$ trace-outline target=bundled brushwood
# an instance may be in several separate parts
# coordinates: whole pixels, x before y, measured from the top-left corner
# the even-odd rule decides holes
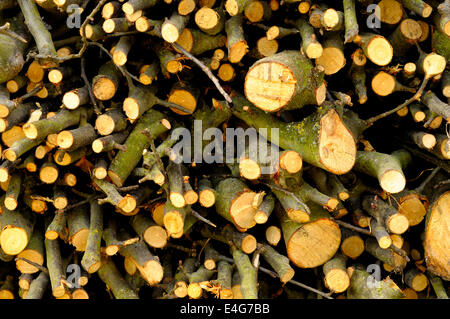
[[[328,298],[425,298],[448,298],[446,283],[450,278],[448,233],[450,140],[448,135],[450,83],[449,65],[450,1],[380,0],[373,15],[372,1],[227,0],[220,3],[214,0],[100,0],[9,0],[0,2],[0,187],[4,192],[0,198],[0,298],[96,299],[107,291],[112,299],[158,298]],[[309,286],[296,280],[308,277]]]

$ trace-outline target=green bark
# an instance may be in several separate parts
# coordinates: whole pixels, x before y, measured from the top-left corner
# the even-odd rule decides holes
[[[243,299],[258,299],[258,293],[257,270],[252,264],[248,256],[239,249],[234,246],[231,246],[231,253],[236,266],[239,273],[240,279],[240,291],[241,289]]]
[[[113,261],[109,260],[102,263],[102,265],[98,271],[98,274],[100,278],[111,290],[113,294],[116,299],[139,299],[138,295],[134,291],[125,280],[122,276],[119,271],[116,267]]]
[[[40,273],[37,278],[32,281],[26,295],[24,299],[42,299],[46,290],[47,290],[49,283],[49,276],[44,272],[40,272]]]
[[[101,265],[101,260],[100,249],[102,236],[103,224],[103,214],[102,209],[94,199],[90,204],[90,219],[89,234],[88,238],[85,252],[81,261],[81,264],[88,273],[92,273],[96,272]]]
[[[108,174],[115,185],[121,187],[142,157],[142,151],[150,146],[150,141],[147,136],[143,135],[141,132],[146,128],[154,139],[169,129],[160,122],[164,119],[164,114],[153,110],[149,110],[141,117],[128,137],[125,143],[128,151],[119,151],[111,163],[108,172]]]
[[[254,107],[242,96],[237,95],[233,97],[234,106],[233,111],[234,115],[244,121],[250,126],[256,129],[267,128],[278,128],[278,140],[275,135],[272,139],[272,130],[259,130],[259,133],[274,144],[278,145],[285,150],[293,150],[301,154],[304,161],[310,164],[324,169],[335,174],[342,174],[346,173],[353,167],[354,161],[353,154],[346,154],[339,155],[338,162],[344,160],[346,164],[339,167],[333,167],[325,162],[325,158],[321,157],[320,153],[322,146],[320,143],[320,136],[327,128],[322,128],[324,120],[336,114],[336,111],[328,105],[318,108],[317,112],[307,117],[301,122],[294,122],[286,123],[269,114],[259,109]],[[345,143],[351,143],[349,139],[351,134],[342,122],[334,122],[342,126],[345,131],[346,139]],[[348,145],[348,149],[351,153],[356,152],[356,146],[354,145]],[[244,110],[244,106],[249,106],[248,110]]]

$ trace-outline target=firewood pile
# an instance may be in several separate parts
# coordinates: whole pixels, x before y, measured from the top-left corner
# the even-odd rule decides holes
[[[340,1],[264,0],[0,0],[0,189],[0,299],[157,299],[358,298],[448,298],[450,274],[450,68],[450,0],[344,0]]]

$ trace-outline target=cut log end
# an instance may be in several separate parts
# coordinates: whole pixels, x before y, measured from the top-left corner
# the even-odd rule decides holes
[[[127,215],[128,215],[133,212],[134,212],[137,206],[137,202],[135,198],[132,196],[128,194],[123,197],[123,199],[118,203],[118,207]]]
[[[186,283],[184,282],[177,282],[174,289],[174,294],[179,298],[183,298],[187,296],[188,294],[188,287]]]
[[[184,198],[187,205],[191,205],[195,204],[198,200],[198,194],[193,190],[188,190],[188,191],[184,193]]]
[[[267,222],[268,218],[267,214],[265,212],[261,211],[257,211],[254,217],[255,222],[258,224],[263,224]]]
[[[122,5],[122,10],[125,14],[130,15],[131,15],[135,12],[134,8],[132,4],[127,2]]]
[[[326,286],[335,293],[340,293],[346,291],[350,284],[350,280],[349,276],[345,270],[341,269],[331,269],[325,276],[324,281]]]
[[[381,36],[377,36],[372,38],[367,46],[367,54],[370,60],[374,63],[380,66],[384,66],[390,63],[392,59],[393,55],[393,49],[391,45],[388,40]]]
[[[279,36],[280,32],[279,27],[275,26],[271,26],[266,32],[266,36],[268,40],[273,40],[277,38]]]
[[[109,246],[105,247],[105,251],[108,256],[114,256],[119,250],[119,246],[115,245],[107,245]]]
[[[192,0],[181,0],[178,5],[178,13],[183,16],[188,15],[194,11],[196,6],[196,1]]]
[[[344,174],[351,170],[355,162],[356,156],[356,146],[352,135],[344,124],[335,110],[330,110],[320,121],[321,125],[321,129],[319,141],[319,156],[321,162],[327,170],[335,174]]]
[[[405,187],[406,185],[406,181],[405,177],[401,171],[393,170],[388,170],[381,176],[380,181],[380,185],[386,192],[393,193],[398,193],[402,191]]]
[[[107,33],[111,33],[114,32],[116,25],[114,20],[112,19],[108,19],[104,21],[102,25],[103,30]]]
[[[253,253],[256,249],[257,245],[257,242],[255,237],[251,235],[247,235],[247,236],[243,238],[241,244],[241,248],[244,253],[249,254]]]
[[[218,75],[220,79],[226,82],[228,82],[234,79],[235,75],[235,71],[232,65],[228,63],[221,64],[218,70]],[[216,61],[212,61],[211,63],[216,62],[219,64],[221,62]]]
[[[422,65],[423,70],[425,74],[429,77],[437,75],[441,73],[445,70],[446,65],[446,61],[445,57],[442,56],[433,52],[433,53],[428,54],[424,59]]]
[[[349,257],[349,258],[354,259],[358,258],[364,251],[365,249],[364,242],[362,238],[358,236],[351,236],[349,237],[344,239],[341,244],[341,249],[342,253]]]
[[[203,292],[203,290],[200,285],[199,283],[191,283],[187,288],[187,294],[190,298],[194,299],[198,299],[202,296]]]
[[[173,43],[177,41],[180,35],[178,28],[174,25],[170,23],[166,23],[162,25],[161,29],[161,33],[163,38],[166,42]]]
[[[414,20],[410,19],[406,19],[401,22],[400,26],[400,30],[403,35],[407,40],[414,41],[418,40],[421,37],[422,33],[422,29],[419,23],[418,23]]]
[[[260,63],[250,69],[246,76],[245,85],[245,92],[248,99],[257,106],[267,112],[275,112],[281,109],[290,102],[295,92],[297,82],[291,70],[286,66],[280,63],[274,62],[263,62],[265,63]]]
[[[280,167],[285,170],[289,173],[294,174],[299,172],[302,168],[303,161],[301,156],[298,152],[289,150],[291,151],[286,151],[280,156],[279,161]]]
[[[307,47],[305,52],[309,59],[316,59],[322,56],[323,52],[323,48],[321,44],[317,42],[311,42]]]
[[[238,0],[226,0],[225,5],[225,7],[226,11],[231,15],[229,16],[234,16],[238,14],[239,12],[239,7],[237,1]]]
[[[155,248],[162,248],[166,246],[167,242],[167,234],[166,230],[162,227],[158,225],[148,227],[144,233],[144,240],[151,246]]]
[[[52,184],[56,182],[57,178],[58,178],[59,172],[56,166],[52,165],[48,165],[50,166],[46,166],[40,169],[39,176],[40,180],[44,183],[48,184]]]
[[[127,60],[127,55],[126,53],[121,51],[115,50],[113,53],[113,61],[115,65],[119,66],[123,66],[126,64]]]
[[[336,73],[344,67],[346,63],[346,59],[343,51],[338,48],[334,47],[327,47],[323,49],[323,54],[316,59],[316,65],[320,65],[324,67],[324,71],[326,75],[331,75]]]
[[[183,194],[175,192],[170,192],[169,198],[171,202],[175,207],[180,208],[184,207],[186,204]]]
[[[11,226],[6,226],[2,231],[0,235],[0,241],[1,247],[4,252],[9,255],[16,255],[23,251],[26,247],[28,243],[28,236],[25,230],[22,228]]]
[[[61,83],[63,79],[63,74],[60,70],[56,69],[52,69],[54,70],[50,70],[48,74],[48,78],[51,83],[56,84]]]
[[[392,233],[395,234],[402,234],[407,231],[409,227],[409,223],[408,218],[404,215],[403,215],[399,213],[391,216],[389,218],[387,222],[387,226]]]
[[[373,78],[371,83],[372,89],[377,95],[382,96],[386,96],[392,93],[395,89],[396,81],[394,77],[386,72],[380,71]]]
[[[383,249],[388,249],[392,244],[392,240],[390,236],[388,235],[384,236],[382,236],[378,238],[377,237],[378,245]]]
[[[261,37],[257,42],[257,49],[260,54],[265,57],[270,56],[278,52],[278,42],[275,40],[270,40],[266,37]]]
[[[128,118],[132,120],[136,120],[139,116],[140,114],[140,109],[139,102],[135,99],[131,97],[128,97],[124,100],[123,105],[123,109]]]
[[[163,218],[163,222],[169,236],[173,237],[174,235],[176,236],[181,233],[182,236],[184,225],[184,220],[182,215],[177,211],[170,211],[166,213],[165,213]]]
[[[244,13],[248,20],[253,23],[258,22],[262,20],[264,15],[264,9],[263,4],[259,1],[251,1],[250,3],[245,6]]]
[[[256,222],[254,221],[254,217],[256,213],[256,210],[254,206],[255,201],[259,195],[257,193],[250,191],[245,191],[234,199],[230,206],[230,210],[229,212],[236,226],[237,226],[243,229],[247,229],[255,226]]]
[[[213,206],[215,202],[216,198],[214,192],[211,190],[207,189],[202,191],[199,193],[199,201],[202,206],[208,208]]]
[[[115,94],[118,88],[116,86],[114,82],[110,79],[106,77],[99,77],[93,84],[92,88],[94,96],[98,99],[103,101],[110,100]]]
[[[394,25],[400,22],[404,14],[403,11],[403,7],[401,3],[401,2],[394,0],[383,0],[378,3],[379,9],[380,17],[379,17],[382,22],[392,25]]]
[[[298,223],[306,223],[310,221],[310,217],[308,212],[303,210],[297,209],[287,209],[286,212],[289,218],[294,221]]]
[[[237,63],[241,61],[244,56],[248,51],[248,46],[246,41],[242,40],[237,42],[233,44],[233,46],[229,48],[228,60],[232,63]]]
[[[115,123],[113,118],[107,114],[103,114],[99,116],[98,116],[95,123],[95,127],[99,134],[105,136],[110,134],[113,133],[115,127]]]
[[[415,275],[411,282],[411,288],[418,292],[422,291],[426,289],[428,285],[428,280],[425,274],[422,273]]]
[[[202,7],[196,12],[195,17],[195,21],[198,26],[202,29],[204,29],[208,30],[213,28],[218,24],[219,20],[219,16],[216,12],[216,11],[210,8],[206,7]]]
[[[176,89],[172,90],[169,96],[168,101],[169,102],[179,105],[189,110],[193,113],[195,111],[197,104],[197,100],[195,96],[190,92],[188,90]],[[172,111],[178,114],[183,115],[188,115],[189,113],[184,112],[174,108],[170,108]]]
[[[446,280],[450,280],[450,268],[448,262],[450,259],[450,253],[448,248],[450,245],[449,241],[450,239],[450,230],[447,222],[450,218],[450,192],[446,192],[434,203],[430,209],[425,235],[424,248],[426,261],[428,270]]]
[[[328,29],[333,29],[339,23],[340,19],[338,12],[335,9],[331,8],[326,10],[325,10],[323,14],[323,23],[325,28]]]
[[[26,249],[17,255],[17,256],[34,262],[35,263],[39,265],[43,265],[44,263],[44,256],[39,252],[35,250],[30,249]],[[38,272],[39,270],[38,268],[22,260],[17,260],[16,263],[16,267],[21,273],[26,274],[32,274]]]
[[[74,138],[73,134],[69,131],[63,131],[59,133],[57,137],[57,144],[60,148],[64,149],[68,149],[72,146],[74,142]]]
[[[66,107],[67,108],[72,110],[78,108],[80,104],[80,98],[76,92],[72,92],[72,91],[64,94],[63,99],[63,103]]]
[[[6,197],[4,201],[4,204],[7,209],[11,210],[15,210],[17,208],[18,204],[18,200],[12,197]]]
[[[27,138],[32,139],[36,139],[38,135],[38,130],[34,124],[30,123],[25,123],[22,128],[23,132]]]
[[[271,245],[273,246],[277,246],[280,241],[282,237],[282,234],[280,228],[276,226],[269,226],[266,230],[266,234],[265,232],[267,242]]]
[[[301,268],[313,268],[322,265],[334,256],[339,247],[341,236],[340,230],[337,224],[328,219],[319,219],[317,220],[306,224],[295,232],[289,239],[287,243],[287,253],[290,260],[297,266]]]
[[[144,265],[143,269],[139,269],[140,273],[144,280],[146,280],[151,286],[157,284],[162,281],[163,275],[163,268],[158,260],[150,260]],[[141,266],[137,267],[140,268]]]
[[[54,201],[53,203],[56,209],[64,209],[68,204],[68,199],[65,197],[57,197]]]
[[[88,228],[85,228],[81,229],[71,237],[71,244],[75,247],[76,251],[84,252],[86,248],[88,238],[89,234],[89,230]]]
[[[253,160],[248,158],[245,158],[240,160],[239,167],[240,175],[245,178],[251,180],[257,180],[261,175],[261,169],[259,164]]]

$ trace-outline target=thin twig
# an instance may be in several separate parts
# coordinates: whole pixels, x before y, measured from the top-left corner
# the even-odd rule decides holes
[[[331,218],[334,222],[341,226],[355,231],[366,235],[372,235],[372,233],[368,230],[355,226],[337,219]]]
[[[13,101],[16,106],[21,103],[25,100],[33,96],[41,90],[44,86],[43,82],[42,84],[41,82],[39,85],[34,88],[29,92],[23,95],[22,96],[15,99]]]
[[[53,56],[47,56],[39,54],[34,52],[29,52],[27,60],[30,58],[47,59],[52,60],[59,63],[67,61],[73,59],[77,58],[81,58],[88,47],[89,43],[87,40],[85,33],[85,29],[88,23],[93,20],[93,18],[95,15],[103,6],[108,0],[100,0],[97,5],[92,11],[86,18],[81,26],[80,30],[81,38],[83,44],[79,52],[75,54],[68,55],[63,57]]]
[[[450,163],[447,163],[448,161],[441,160],[420,150],[416,148],[413,148],[405,144],[405,142],[397,139],[394,139],[394,141],[397,141],[402,147],[410,152],[414,155],[423,159],[424,160],[429,162],[441,168],[447,172],[448,173],[450,173]]]
[[[318,294],[328,299],[335,299],[332,297],[328,294],[309,286],[292,279],[291,280],[287,282]],[[258,270],[273,277],[274,278],[279,278],[278,274],[264,267],[259,266]],[[223,256],[223,260],[227,261],[231,263],[234,263],[234,259]]]
[[[195,217],[201,221],[202,221],[207,224],[215,228],[217,227],[216,225],[204,217],[199,214],[199,213],[192,209],[191,210],[191,214]]]
[[[28,41],[19,35],[8,29],[10,28],[10,24],[11,23],[7,22],[2,26],[0,26],[0,33],[3,34],[7,35],[11,37],[24,43],[28,43]]]
[[[445,185],[450,184],[450,179],[447,180],[443,181],[442,181],[436,184],[436,186],[435,184],[433,188],[435,188],[435,189]]]
[[[439,172],[440,168],[441,167],[436,167],[426,179],[418,186],[415,190],[417,193],[422,194],[423,190],[428,183],[433,179],[435,175]]]
[[[93,199],[97,199],[101,197],[99,196],[91,196],[93,197],[89,198],[86,199],[71,205],[69,205],[62,209],[57,210],[56,212],[58,213],[62,213],[72,209],[83,205],[90,202],[92,198]]]
[[[395,108],[391,110],[378,115],[373,117],[366,120],[365,121],[366,126],[371,126],[376,121],[395,113],[403,108],[407,106],[411,103],[419,99],[420,99],[421,96],[430,78],[426,76],[425,76],[424,80],[423,80],[421,85],[415,94],[409,99]]]
[[[126,79],[130,87],[131,85],[132,87],[132,83],[131,79],[135,80],[136,82],[140,83],[140,80],[135,76],[129,72],[126,68],[122,66],[118,66],[114,64],[116,67],[123,75]],[[91,46],[96,46],[100,48],[106,54],[112,59],[113,59],[113,57],[109,51],[102,45],[100,43],[94,42],[88,42],[88,45]]]
[[[157,104],[167,107],[172,108],[174,108],[188,114],[192,114],[193,113],[192,110],[187,109],[177,104],[170,102],[157,98]]]
[[[15,260],[16,261],[22,260],[22,261],[26,262],[31,265],[37,268],[41,271],[47,274],[48,276],[49,272],[48,269],[45,267],[41,265],[29,260],[25,258],[20,257],[16,257]]]
[[[399,255],[405,259],[408,263],[410,260],[410,259],[407,254],[403,249],[399,248],[392,244],[391,245],[389,248],[395,253]]]
[[[99,108],[95,98],[93,94],[91,85],[86,75],[85,66],[85,59],[83,56],[81,59],[81,76],[85,84],[88,89],[89,96],[94,108],[94,112],[98,115],[102,114],[101,113],[101,111]]]
[[[231,108],[229,107],[231,106],[227,103],[233,104],[231,97],[228,95],[220,84],[219,80],[218,80],[207,66],[206,66],[199,60],[194,56],[185,50],[183,47],[176,43],[172,43],[173,46],[180,51],[186,56],[196,63],[207,75],[210,78],[224,98],[225,98],[227,107]]]

